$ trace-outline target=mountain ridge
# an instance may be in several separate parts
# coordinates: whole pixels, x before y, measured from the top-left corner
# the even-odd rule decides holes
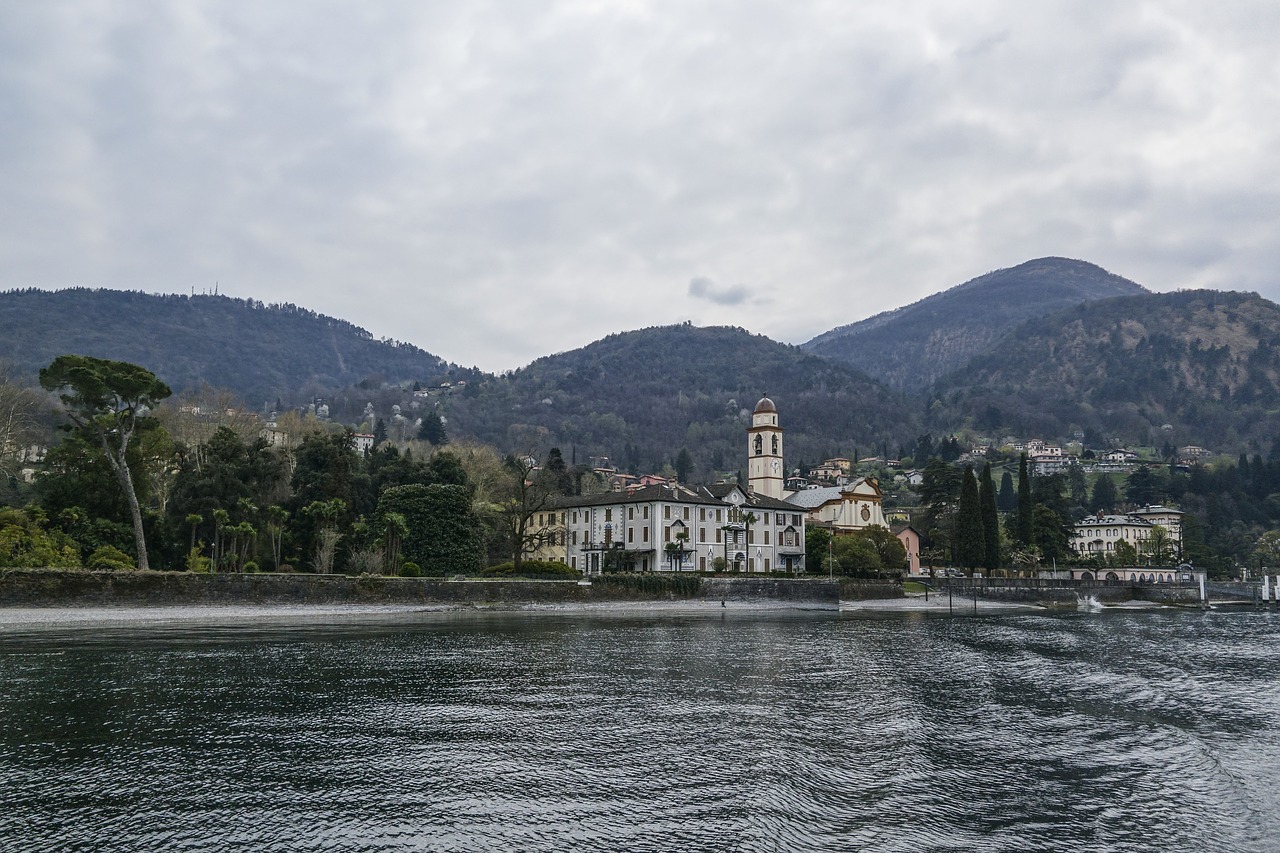
[[[979,354],[1010,329],[1030,318],[1047,315],[1068,306],[1097,299],[1151,292],[1145,288],[1086,261],[1048,256],[990,272],[905,306],[827,331],[800,345],[803,349],[859,367],[892,387],[917,392],[957,365]]]

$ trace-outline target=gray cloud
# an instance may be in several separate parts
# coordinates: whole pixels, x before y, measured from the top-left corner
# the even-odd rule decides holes
[[[1157,0],[1111,7],[987,0],[963,5],[915,0],[889,5],[709,0],[680,4],[570,0],[523,3],[233,4],[210,1],[148,6],[65,0],[10,5],[0,41],[0,287],[93,285],[183,292],[220,282],[223,293],[306,305],[467,364],[503,370],[621,329],[678,321],[734,324],[792,342],[922,297],[992,269],[1048,254],[1084,258],[1157,290],[1202,286],[1255,290],[1276,299],[1280,181],[1271,163],[1278,139],[1280,10],[1257,4]]]
[[[701,277],[696,277],[689,282],[688,291],[690,295],[696,298],[706,300],[718,305],[733,306],[740,305],[746,302],[750,296],[750,292],[744,285],[719,286],[709,278]]]

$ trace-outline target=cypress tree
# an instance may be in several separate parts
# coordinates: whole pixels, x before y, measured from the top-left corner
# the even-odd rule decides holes
[[[1034,505],[1028,471],[1028,457],[1025,452],[1020,455],[1017,508],[1016,512],[1015,541],[1021,547],[1029,547],[1033,542],[1034,533],[1033,512]]]
[[[966,466],[963,476],[956,520],[955,548],[956,560],[964,569],[973,569],[983,565],[986,555],[986,548],[977,482],[972,466]]]
[[[981,564],[988,569],[997,569],[1000,564],[999,519],[994,482],[992,477],[991,466],[988,462],[984,466],[979,486],[979,504],[985,547],[985,558]]]
[[[999,511],[1007,513],[1012,513],[1017,507],[1017,494],[1014,488],[1011,474],[1007,470],[1002,473],[1001,483],[997,501]]]

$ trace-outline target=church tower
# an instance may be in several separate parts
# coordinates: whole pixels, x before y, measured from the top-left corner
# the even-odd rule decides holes
[[[748,487],[757,494],[779,499],[783,497],[785,473],[783,466],[782,430],[779,425],[777,409],[772,400],[765,396],[756,404],[752,417],[752,423],[748,431]]]

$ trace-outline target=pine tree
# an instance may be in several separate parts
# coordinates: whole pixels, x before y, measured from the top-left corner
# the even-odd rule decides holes
[[[994,483],[989,462],[984,466],[979,486],[979,504],[984,537],[985,555],[982,565],[988,569],[997,569],[1000,563],[999,520]]]
[[[962,568],[971,569],[983,566],[986,555],[986,547],[977,481],[972,466],[966,466],[963,476],[956,520],[955,549],[956,560]]]
[[[1014,529],[1014,536],[1016,544],[1020,547],[1025,548],[1033,544],[1034,530],[1034,504],[1028,471],[1028,457],[1025,452],[1020,455],[1017,506]]]

